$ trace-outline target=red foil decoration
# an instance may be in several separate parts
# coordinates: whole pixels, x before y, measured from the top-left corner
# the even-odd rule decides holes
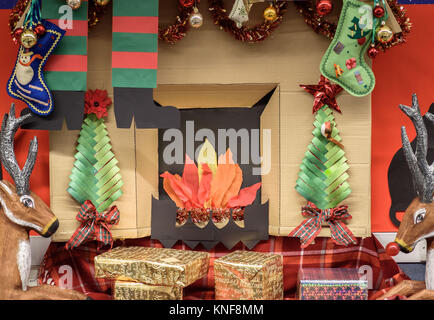
[[[195,1],[193,0],[179,0],[180,5],[186,8],[192,7],[193,6]]]
[[[316,10],[319,16],[324,16],[328,14],[332,11],[332,4],[331,0],[317,0],[316,6]]]
[[[321,75],[319,83],[316,85],[299,85],[308,92],[312,94],[314,97],[313,113],[317,112],[320,109],[325,105],[341,113],[341,111],[336,101],[336,95],[342,91],[342,87],[336,84],[332,84],[328,79]]]

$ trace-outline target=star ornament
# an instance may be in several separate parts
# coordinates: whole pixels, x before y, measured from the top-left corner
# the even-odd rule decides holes
[[[314,96],[313,113],[317,112],[320,109],[325,105],[341,113],[341,111],[336,101],[336,95],[344,89],[342,87],[336,84],[332,84],[328,79],[321,75],[319,83],[316,85],[299,85],[301,87]]]

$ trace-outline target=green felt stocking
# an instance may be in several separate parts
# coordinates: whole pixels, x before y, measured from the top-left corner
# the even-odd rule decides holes
[[[330,80],[338,84],[351,94],[355,96],[364,96],[370,93],[373,89],[375,85],[375,78],[373,72],[364,59],[364,55],[370,44],[372,39],[373,25],[372,7],[368,4],[355,0],[343,0],[343,5],[335,35],[321,62],[320,70],[323,75]]]

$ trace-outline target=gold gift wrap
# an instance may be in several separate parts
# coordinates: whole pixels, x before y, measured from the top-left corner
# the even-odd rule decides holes
[[[185,287],[197,280],[207,275],[209,266],[209,253],[186,250],[179,250],[162,248],[140,247],[118,247],[113,249],[95,257],[95,277],[100,278],[108,278],[125,281],[139,282],[151,285],[160,285]]]
[[[215,289],[215,300],[279,300],[283,299],[283,256],[276,254],[271,254],[248,251],[235,251],[214,261]]]
[[[163,286],[149,285],[137,282],[132,282],[120,281],[116,280],[113,285],[113,298],[116,300],[182,300],[183,294],[183,288],[178,286]]]

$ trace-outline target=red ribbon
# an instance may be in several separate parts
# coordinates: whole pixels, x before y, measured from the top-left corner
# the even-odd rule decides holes
[[[100,214],[90,200],[86,200],[81,207],[76,217],[79,222],[81,222],[81,226],[74,233],[64,247],[70,249],[77,247],[86,240],[92,239],[96,239],[97,241],[102,243],[102,245],[98,244],[98,249],[104,245],[110,244],[111,248],[113,245],[113,239],[109,227],[118,223],[120,218],[120,213],[116,206],[111,207],[110,209]]]
[[[330,209],[326,209],[322,210],[316,207],[315,203],[309,202],[306,206],[302,207],[302,215],[309,218],[305,220],[288,235],[291,237],[298,237],[301,241],[301,248],[305,248],[310,245],[320,232],[323,224],[326,222],[330,225],[331,237],[334,242],[339,245],[344,245],[346,246],[352,243],[355,244],[357,243],[356,239],[353,234],[341,220],[351,219],[352,217],[348,212],[348,207],[346,205]]]

